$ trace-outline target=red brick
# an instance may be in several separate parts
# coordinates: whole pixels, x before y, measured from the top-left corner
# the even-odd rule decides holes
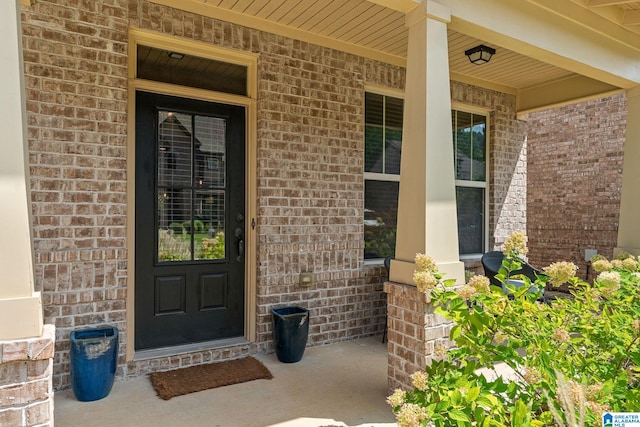
[[[587,267],[584,257],[584,249],[594,249],[610,259],[617,244],[617,229],[621,190],[623,152],[627,114],[626,96],[622,94],[531,114],[528,124],[528,197],[527,208],[529,259],[531,263],[541,268],[557,261],[571,261],[579,267],[578,275],[585,279]]]

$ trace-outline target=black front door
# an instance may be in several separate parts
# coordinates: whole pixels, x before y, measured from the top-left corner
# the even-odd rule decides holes
[[[141,92],[136,92],[135,255],[135,349],[142,350],[243,336],[244,330],[244,293],[245,125],[245,108],[241,107]]]

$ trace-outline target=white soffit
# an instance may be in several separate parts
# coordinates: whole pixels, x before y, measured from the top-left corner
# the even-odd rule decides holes
[[[405,23],[405,14],[417,4],[416,0],[149,0],[152,2],[248,27],[335,49],[400,66],[406,66],[408,32]],[[517,43],[509,49],[502,46],[500,37],[490,41],[478,35],[472,37],[458,21],[452,24],[448,33],[449,65],[452,80],[476,85],[490,89],[522,96],[523,104],[535,109],[533,95],[543,87],[550,88],[564,81],[580,81],[582,69],[566,61],[557,61],[552,54],[533,57]],[[575,24],[626,46],[640,46],[640,1],[608,0],[525,0],[524,4],[533,4]],[[489,63],[479,66],[470,63],[463,52],[479,44],[486,44],[496,49],[496,53]],[[595,83],[598,73],[592,73],[592,81],[584,80],[592,91],[601,87]],[[462,6],[466,0],[439,0],[443,4]],[[638,14],[638,25],[623,26],[624,15],[629,23]],[[621,86],[614,86],[610,83],[602,88],[614,90]],[[587,93],[576,93],[576,96],[593,96]],[[567,11],[581,12],[572,17]]]

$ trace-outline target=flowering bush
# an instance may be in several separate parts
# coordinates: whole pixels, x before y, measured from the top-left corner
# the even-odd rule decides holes
[[[191,250],[189,242],[183,239],[176,238],[171,230],[158,229],[158,261],[176,261],[189,260],[191,256]]]
[[[213,238],[202,238],[202,259],[223,259],[225,256],[225,249],[224,234],[222,231],[218,231]]]
[[[592,285],[575,277],[576,266],[565,262],[551,264],[533,283],[527,277],[518,276],[526,285],[518,288],[508,284],[509,295],[482,276],[475,276],[464,286],[453,288],[451,281],[444,281],[430,258],[418,254],[414,281],[420,290],[430,292],[438,314],[456,322],[449,335],[455,346],[449,349],[439,348],[434,360],[425,370],[412,375],[414,391],[397,391],[388,398],[400,426],[557,426],[599,425],[603,411],[640,411],[640,277],[637,260],[629,255],[610,262],[603,258],[593,260],[594,269],[600,273]],[[521,266],[519,255],[526,253],[526,235],[517,232],[505,244],[505,258],[497,278],[505,284]],[[557,286],[567,283],[571,294],[545,303],[538,301],[547,282]],[[496,373],[496,365],[501,363],[509,367],[512,372],[506,380]],[[492,375],[479,373],[481,368]]]

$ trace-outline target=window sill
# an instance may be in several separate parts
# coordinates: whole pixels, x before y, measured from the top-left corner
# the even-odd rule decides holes
[[[365,259],[364,262],[365,267],[369,267],[382,266],[384,265],[384,259],[382,258],[376,258],[374,259]]]

